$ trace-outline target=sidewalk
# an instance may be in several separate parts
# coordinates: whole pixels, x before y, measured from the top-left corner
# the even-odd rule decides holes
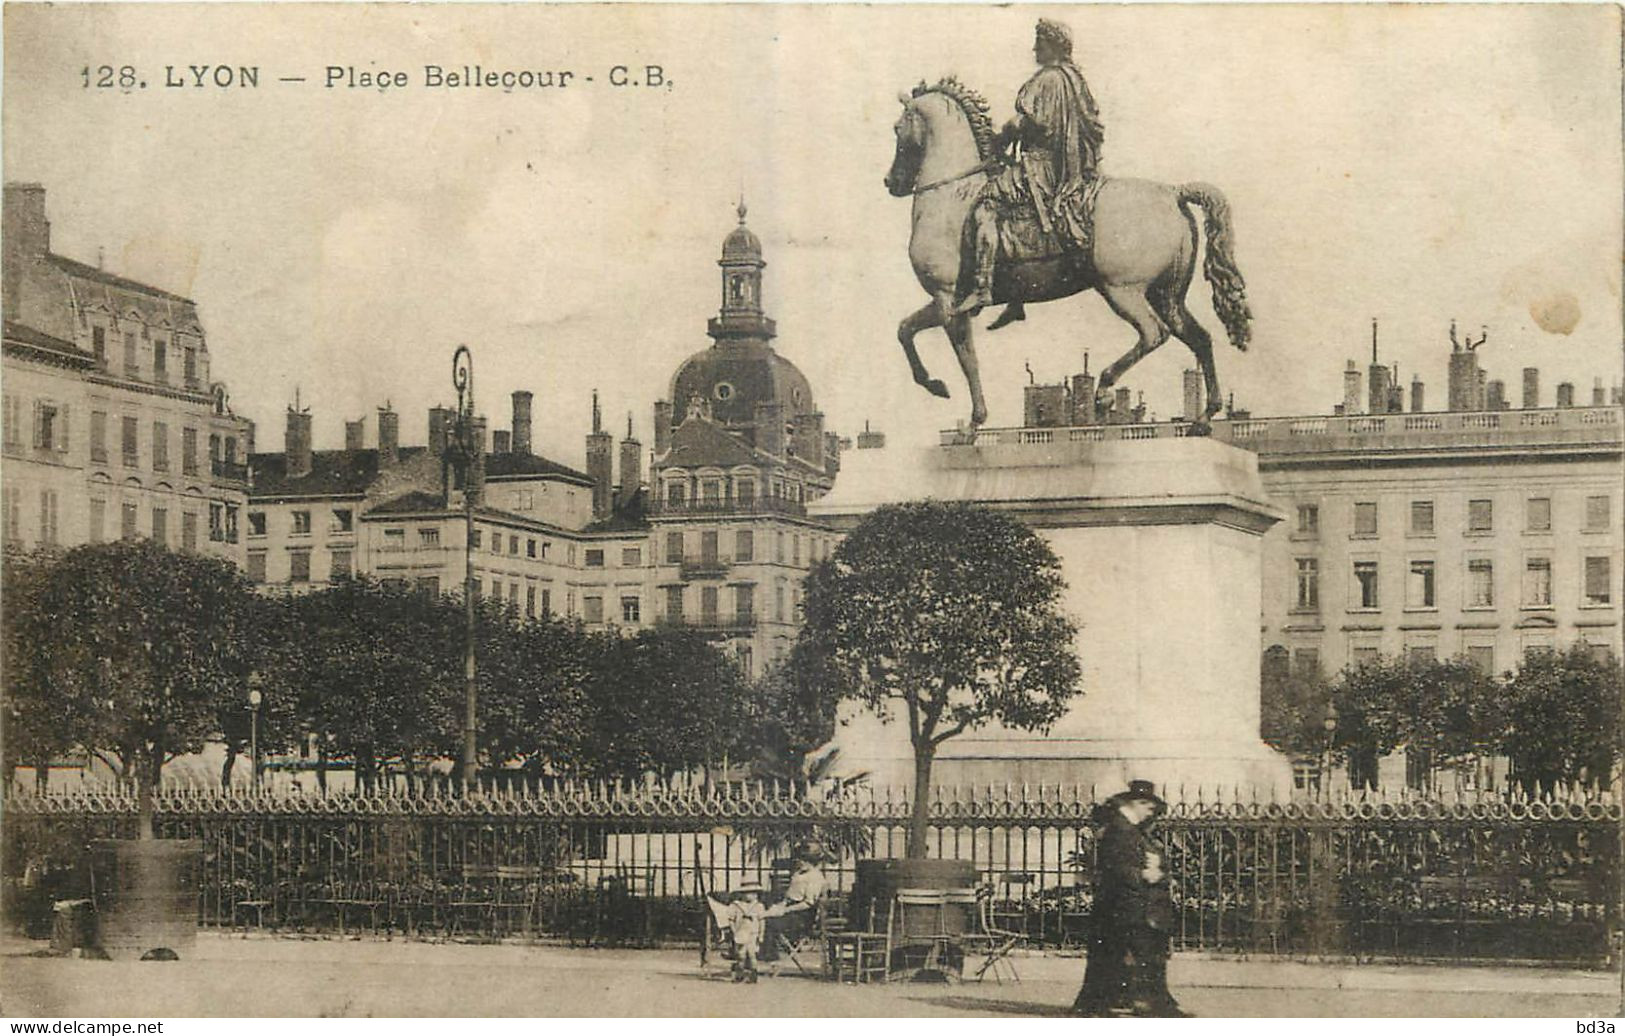
[[[755,985],[733,985],[719,972],[701,973],[696,950],[588,950],[551,946],[485,945],[235,936],[212,932],[200,935],[196,954],[180,962],[113,962],[33,956],[44,944],[0,941],[0,1011],[9,1016],[598,1016],[1056,1016],[1064,1014],[1081,980],[1083,959],[1036,954],[1015,958],[1022,982],[840,986],[797,975],[793,969]],[[1532,968],[1407,965],[1340,965],[1178,955],[1170,966],[1170,985],[1187,1008],[1202,1016],[1405,1016],[1614,1017],[1619,979],[1611,973]]]

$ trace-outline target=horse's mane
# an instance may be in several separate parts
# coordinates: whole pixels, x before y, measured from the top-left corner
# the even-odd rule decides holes
[[[911,96],[917,98],[928,93],[940,93],[956,103],[967,118],[973,133],[980,158],[985,161],[993,157],[995,132],[989,112],[989,104],[982,95],[950,75],[942,78],[935,85],[929,85],[922,81],[912,90]]]

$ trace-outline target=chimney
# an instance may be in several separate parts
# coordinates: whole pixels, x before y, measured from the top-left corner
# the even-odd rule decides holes
[[[1605,391],[1601,377],[1596,377],[1592,388],[1591,403],[1592,406],[1601,406],[1606,405],[1606,398]]]
[[[1412,413],[1419,413],[1424,411],[1424,384],[1418,375],[1413,375],[1410,390],[1411,394],[1410,409]]]
[[[1069,424],[1076,426],[1086,426],[1096,424],[1098,420],[1095,410],[1095,378],[1091,373],[1086,372],[1073,375],[1071,396],[1072,412],[1069,418]]]
[[[636,496],[642,484],[642,446],[640,441],[635,438],[633,432],[632,417],[629,412],[627,423],[627,434],[620,445],[619,456],[620,491],[618,496],[619,506],[623,509],[630,505]]]
[[[793,419],[796,455],[819,469],[824,468],[824,415],[820,412],[796,414]],[[1057,385],[1063,394],[1064,389]],[[1058,405],[1058,421],[1060,416]]]
[[[525,389],[512,392],[512,418],[511,451],[516,454],[530,454],[533,448],[532,439],[532,406],[533,394]]]
[[[586,472],[592,483],[592,512],[595,520],[608,517],[612,510],[613,452],[613,440],[611,435],[603,430],[598,395],[595,389],[592,402],[592,431],[586,438]]]
[[[1052,427],[1061,426],[1065,421],[1064,408],[1065,387],[1061,385],[1040,385],[1030,384],[1024,387],[1024,426],[1029,427]]]
[[[348,453],[363,450],[364,436],[364,419],[358,420],[346,420],[345,425],[345,449]]]
[[[1203,387],[1200,371],[1193,369],[1185,369],[1182,374],[1183,404],[1183,419],[1188,422],[1195,422],[1202,416],[1203,402]]]
[[[4,280],[0,292],[3,297],[5,318],[10,319],[19,316],[20,283],[25,266],[31,262],[43,260],[50,248],[50,224],[46,217],[45,189],[41,184],[23,183],[6,183],[3,190],[3,225],[0,229],[0,243],[3,247]]]
[[[1487,373],[1483,368],[1478,368],[1476,373],[1473,401],[1473,410],[1486,410],[1486,391]]]
[[[1132,399],[1130,390],[1125,387],[1118,387],[1114,393],[1112,408],[1112,423],[1119,424],[1132,423]]]
[[[865,421],[864,431],[858,435],[856,442],[856,448],[861,450],[866,449],[880,449],[885,447],[885,433],[871,430],[869,422]]]
[[[399,417],[388,404],[377,410],[378,459],[380,467],[386,467],[395,463],[399,444]]]
[[[456,421],[456,413],[451,408],[437,405],[429,409],[427,422],[428,448],[431,455],[437,458],[444,456],[450,444]]]
[[[312,419],[309,411],[290,406],[286,413],[285,454],[285,470],[289,477],[302,477],[312,472],[313,456],[311,431]]]
[[[1560,408],[1572,408],[1574,404],[1574,384],[1570,382],[1563,382],[1558,384],[1556,392],[1556,405]]]
[[[1348,359],[1343,376],[1343,412],[1345,416],[1355,416],[1361,414],[1361,406],[1360,399],[1363,386],[1362,378],[1356,363],[1353,359]]]
[[[1496,411],[1507,409],[1507,403],[1505,395],[1505,383],[1500,379],[1495,379],[1488,382],[1486,393],[1485,410]]]
[[[1480,382],[1480,372],[1478,368],[1476,351],[1463,349],[1458,344],[1449,355],[1447,386],[1447,408],[1453,412],[1474,410],[1481,408],[1474,405]]]
[[[1390,394],[1390,369],[1384,365],[1373,363],[1368,369],[1368,382],[1369,414],[1378,415],[1387,413]]]
[[[785,437],[783,404],[778,402],[757,402],[754,407],[755,446],[772,456],[781,458],[785,456]]]
[[[488,420],[484,415],[473,416],[470,422],[474,446],[474,455],[470,480],[475,502],[482,503],[485,480]]]
[[[506,454],[511,452],[511,432],[504,430],[497,430],[492,433],[492,454]]]
[[[672,405],[669,401],[661,400],[654,403],[654,433],[655,437],[654,452],[656,457],[664,456],[670,446],[670,440],[672,420]]]
[[[1522,370],[1522,409],[1535,409],[1539,407],[1539,368],[1527,367]]]

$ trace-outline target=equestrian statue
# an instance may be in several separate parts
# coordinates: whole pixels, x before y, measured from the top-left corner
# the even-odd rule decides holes
[[[1007,308],[988,326],[991,331],[1025,318],[1025,303],[1057,299],[1097,289],[1115,313],[1139,332],[1135,346],[1101,372],[1096,391],[1097,408],[1126,371],[1173,335],[1192,349],[1205,379],[1206,405],[1192,432],[1204,433],[1222,401],[1209,334],[1193,317],[1184,301],[1195,270],[1199,235],[1191,204],[1207,214],[1203,272],[1212,289],[1214,308],[1234,346],[1245,351],[1250,331],[1244,281],[1234,259],[1229,206],[1219,189],[1201,182],[1175,185],[1098,174],[1104,132],[1098,109],[1072,57],[1072,38],[1066,26],[1044,18],[1038,22],[1033,53],[1040,67],[1017,94],[1016,116],[996,132],[983,97],[951,77],[900,95],[904,110],[895,127],[896,151],[884,184],[893,196],[914,198],[909,259],[930,301],[900,322],[898,335],[916,383],[945,399],[949,390],[922,365],[913,339],[919,331],[943,326],[970,387],[972,430],[987,420],[970,320],[985,307],[1003,303]]]

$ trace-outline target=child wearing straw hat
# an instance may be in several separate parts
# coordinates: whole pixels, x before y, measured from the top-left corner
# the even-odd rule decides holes
[[[733,970],[733,981],[755,983],[757,979],[757,959],[763,933],[765,909],[761,901],[762,887],[757,879],[747,878],[734,889],[734,896],[729,908],[729,923],[737,956]]]

